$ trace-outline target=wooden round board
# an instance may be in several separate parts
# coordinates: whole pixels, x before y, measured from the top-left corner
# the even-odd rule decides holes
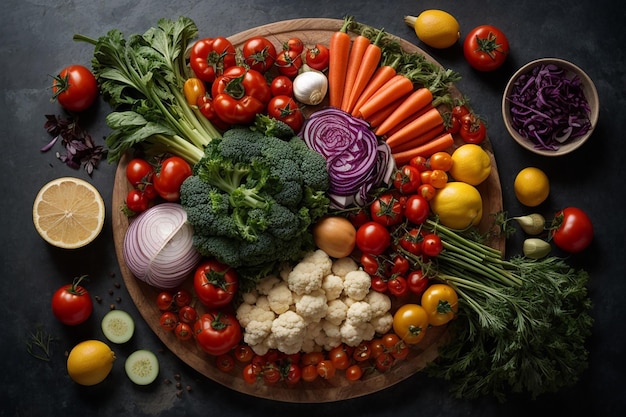
[[[445,341],[447,334],[444,328],[431,328],[422,342],[411,349],[411,353],[407,360],[397,363],[386,373],[375,372],[356,382],[351,382],[339,375],[329,381],[319,379],[311,383],[301,383],[292,388],[282,384],[267,386],[262,382],[252,385],[245,382],[241,376],[241,365],[229,374],[219,371],[215,364],[215,358],[202,351],[193,340],[185,342],[178,341],[173,333],[162,330],[158,320],[161,313],[154,302],[160,290],[135,278],[126,265],[123,256],[123,243],[129,220],[120,209],[130,188],[125,176],[125,168],[130,158],[127,154],[120,162],[116,171],[112,201],[112,218],[115,249],[124,282],[131,297],[148,325],[168,348],[180,359],[205,376],[236,391],[258,397],[288,402],[312,403],[337,401],[366,395],[389,387],[407,378],[422,369],[437,356],[437,348]],[[297,36],[307,45],[322,43],[327,45],[333,32],[341,28],[342,20],[336,19],[311,18],[276,22],[244,31],[229,38],[236,47],[241,46],[245,40],[254,35],[262,35],[271,40],[278,48],[291,37]],[[490,214],[502,211],[502,197],[499,177],[490,144],[486,141],[485,146],[491,157],[493,167],[490,177],[478,187],[483,197],[483,221],[480,226],[484,230],[489,229],[494,221]],[[436,61],[406,40],[398,39],[406,51],[423,53],[430,61]],[[493,242],[494,247],[504,251],[504,238]],[[184,285],[191,291],[192,283],[189,278]],[[202,307],[196,300],[193,305],[202,312]],[[309,114],[317,108],[308,108],[304,113]]]

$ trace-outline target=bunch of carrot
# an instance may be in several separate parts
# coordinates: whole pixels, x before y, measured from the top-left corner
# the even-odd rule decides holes
[[[330,105],[367,121],[377,135],[384,138],[391,149],[397,164],[407,163],[414,156],[428,156],[440,150],[444,150],[453,145],[452,135],[444,132],[444,120],[437,108],[433,106],[433,94],[428,88],[422,87],[416,89],[411,79],[397,71],[393,65],[381,64],[382,50],[378,43],[383,33],[381,29],[374,41],[360,34],[353,39],[347,34],[351,21],[346,20],[342,28],[331,36],[329,47],[330,57],[328,74]]]

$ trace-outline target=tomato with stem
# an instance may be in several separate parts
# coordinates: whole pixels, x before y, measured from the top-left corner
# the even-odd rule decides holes
[[[98,85],[95,77],[89,69],[81,65],[71,65],[62,69],[56,77],[54,77],[52,90],[53,92],[53,100],[55,100],[65,109],[72,112],[81,112],[89,108],[95,101],[98,96]]]
[[[428,217],[430,213],[430,206],[427,200],[422,196],[418,194],[411,194],[407,199],[405,205],[404,211],[404,215],[408,221],[414,225],[421,225]]]
[[[492,71],[502,66],[508,56],[510,49],[509,43],[507,38],[503,31],[492,25],[480,25],[469,31],[463,43],[463,50],[464,56],[470,66],[479,71],[487,72]]]
[[[245,41],[242,47],[243,58],[246,65],[250,68],[263,74],[272,68],[277,57],[276,49],[272,42],[262,36],[254,36]]]
[[[199,346],[206,352],[212,355],[219,355],[227,352],[239,344],[242,338],[242,332],[241,327],[235,316],[227,312],[221,311],[212,311],[201,315],[194,325],[194,333]]]
[[[401,201],[397,198],[390,191],[377,197],[370,205],[370,215],[372,220],[385,226],[394,225],[400,223],[404,219],[403,212],[403,207]]]
[[[194,273],[194,278],[193,283],[195,292],[199,300],[206,306],[212,309],[217,309],[225,307],[229,305],[237,293],[239,285],[239,278],[237,272],[233,268],[214,259],[208,259],[199,264]]]
[[[62,323],[68,325],[77,325],[86,321],[90,316],[93,310],[93,302],[89,293],[85,287],[80,284],[86,277],[86,275],[74,278],[71,284],[65,285],[60,288],[53,294],[51,302],[52,310],[55,317]]]
[[[180,196],[180,188],[185,179],[192,175],[192,169],[189,163],[180,157],[176,156],[171,156],[162,161],[158,169],[153,178],[154,186],[157,193],[164,199],[171,202],[175,202],[179,200]]]
[[[424,292],[421,298],[421,304],[426,312],[428,319],[428,323],[433,326],[440,326],[446,324],[455,317],[458,312],[458,296],[455,290],[450,285],[444,284],[431,284]]]
[[[272,117],[288,125],[296,133],[300,131],[304,123],[304,116],[301,109],[293,98],[286,95],[278,95],[271,98],[267,106],[267,114]]]
[[[553,221],[550,227],[550,236],[555,245],[566,252],[575,253],[579,252],[587,248],[591,243],[593,239],[594,233],[593,223],[587,214],[579,208],[575,207],[568,207],[557,212]]]
[[[383,225],[374,221],[369,221],[357,229],[356,238],[356,245],[362,252],[374,255],[380,255],[388,248],[391,242],[391,236],[389,230]]]
[[[235,362],[233,357],[229,354],[223,354],[217,356],[216,359],[215,364],[216,362],[216,367],[221,371],[227,373],[231,372],[234,368],[235,366]]]
[[[406,344],[417,344],[425,337],[429,322],[426,310],[419,304],[408,303],[400,306],[393,316],[393,329],[396,335],[402,339]]]
[[[171,311],[164,311],[161,315],[159,319],[159,324],[162,329],[169,332],[175,329],[178,322],[178,318],[177,314]]]

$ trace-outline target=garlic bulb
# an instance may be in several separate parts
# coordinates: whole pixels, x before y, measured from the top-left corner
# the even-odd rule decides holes
[[[541,239],[535,238],[528,238],[523,243],[523,252],[526,257],[533,259],[539,259],[544,257],[550,253],[551,249],[551,244]]]
[[[293,88],[294,98],[303,104],[314,105],[320,104],[326,96],[328,89],[328,81],[325,75],[316,71],[306,71],[298,75],[293,82]]]
[[[518,222],[520,226],[527,234],[532,235],[537,235],[543,232],[545,227],[545,218],[541,214],[537,213],[532,214],[513,218]]]

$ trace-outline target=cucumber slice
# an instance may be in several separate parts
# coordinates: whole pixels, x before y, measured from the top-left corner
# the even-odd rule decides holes
[[[103,318],[101,324],[102,330],[106,338],[113,343],[122,344],[130,340],[134,333],[135,327],[134,321],[131,316],[127,312],[120,310],[110,310]]]
[[[141,349],[132,353],[125,361],[125,370],[128,377],[132,382],[138,385],[148,385],[155,381],[159,372],[159,363],[158,359],[154,353],[145,349]]]

